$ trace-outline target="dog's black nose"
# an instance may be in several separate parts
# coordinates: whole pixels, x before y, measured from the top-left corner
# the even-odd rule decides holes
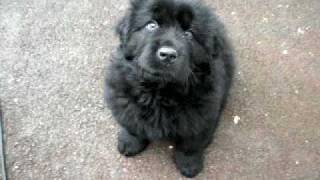
[[[178,55],[177,51],[171,47],[164,46],[164,47],[159,48],[157,52],[157,56],[159,59],[161,61],[165,63],[173,63],[176,59]]]

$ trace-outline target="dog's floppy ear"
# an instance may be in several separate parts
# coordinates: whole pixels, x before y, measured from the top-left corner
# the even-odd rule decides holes
[[[133,10],[138,8],[144,3],[149,0],[130,0],[130,6],[127,12],[124,16],[120,21],[116,27],[116,32],[119,36],[120,38],[121,44],[125,44],[127,42],[129,34],[130,28],[130,23],[131,19],[130,18]]]
[[[210,50],[211,54],[212,57],[215,58],[221,55],[229,54],[232,49],[231,45],[229,42],[228,38],[224,29],[216,29],[209,41]]]
[[[214,35],[212,39],[211,45],[212,47],[211,53],[212,57],[216,57],[220,55],[224,49],[223,47],[225,46],[225,40],[219,35]]]
[[[147,0],[130,0],[130,3],[133,5],[137,3],[140,3],[144,1],[149,1]]]
[[[121,44],[125,44],[127,41],[129,32],[130,24],[129,13],[127,13],[120,21],[117,25],[116,28],[116,33],[119,35]]]

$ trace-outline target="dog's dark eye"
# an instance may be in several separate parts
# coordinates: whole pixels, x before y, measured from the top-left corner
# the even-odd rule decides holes
[[[184,34],[184,36],[188,38],[192,38],[193,36],[192,32],[190,31],[185,31]]]
[[[152,21],[150,22],[145,26],[146,30],[150,31],[150,32],[154,31],[159,28],[159,26],[157,22],[156,21]]]

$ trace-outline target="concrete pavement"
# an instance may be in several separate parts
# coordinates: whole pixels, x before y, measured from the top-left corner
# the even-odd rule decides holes
[[[171,158],[173,151],[171,145],[166,142],[153,143],[146,151],[137,157],[128,159],[120,156],[116,150],[116,135],[118,128],[103,102],[103,79],[109,55],[118,42],[113,32],[113,27],[124,12],[129,2],[114,0],[100,0],[36,1],[0,0],[0,97],[3,103],[7,135],[7,158],[9,177],[14,180],[57,179],[73,180],[106,179],[183,179],[175,168]],[[215,141],[207,151],[206,169],[196,179],[239,180],[315,180],[320,179],[320,59],[320,0],[268,0],[235,1],[229,0],[204,0],[207,5],[215,9],[228,28],[235,47],[238,64],[236,79],[230,100],[217,133]],[[234,116],[240,117],[239,123],[234,122]]]

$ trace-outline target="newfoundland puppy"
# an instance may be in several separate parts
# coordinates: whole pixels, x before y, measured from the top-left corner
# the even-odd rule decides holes
[[[233,75],[233,60],[232,49],[225,34],[223,26],[212,11],[203,6],[196,0],[131,0],[131,7],[118,25],[116,30],[120,38],[120,45],[112,56],[111,63],[107,72],[105,87],[105,100],[112,113],[114,118],[122,127],[118,135],[118,151],[125,156],[133,156],[143,151],[151,141],[165,139],[175,143],[175,150],[174,159],[177,167],[184,176],[193,177],[203,169],[204,150],[211,142],[227,98]]]

